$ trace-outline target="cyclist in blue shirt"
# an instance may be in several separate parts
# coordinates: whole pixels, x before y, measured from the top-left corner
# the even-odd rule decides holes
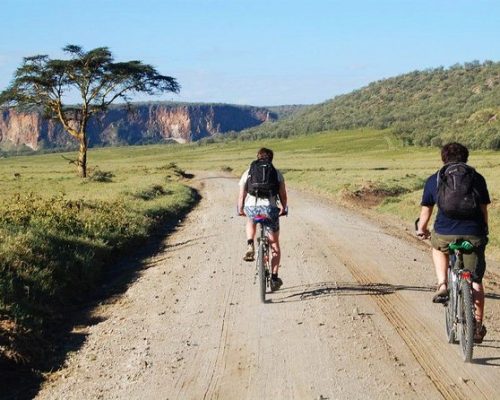
[[[464,239],[470,241],[474,246],[474,251],[469,254],[464,254],[464,264],[473,274],[473,295],[475,306],[476,329],[474,339],[476,343],[481,343],[486,333],[486,329],[482,323],[484,312],[484,288],[482,282],[486,267],[485,256],[485,248],[488,241],[488,216],[487,205],[491,202],[484,177],[475,171],[473,185],[479,199],[479,210],[474,217],[467,219],[452,219],[438,208],[431,235],[428,226],[434,207],[437,203],[438,181],[438,173],[431,175],[425,183],[421,204],[421,211],[417,231],[417,235],[422,238],[431,237],[432,253],[438,284],[436,292],[433,298],[434,303],[443,303],[448,300],[447,277],[449,254],[448,245],[457,239]],[[441,157],[444,164],[467,163],[469,154],[468,149],[459,143],[449,143],[442,148]]]

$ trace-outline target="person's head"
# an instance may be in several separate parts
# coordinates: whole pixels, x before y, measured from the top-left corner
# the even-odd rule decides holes
[[[453,142],[454,143],[449,143],[444,146],[441,150],[441,157],[444,164],[455,162],[459,162],[466,163],[468,160],[469,152],[466,147],[459,143]]]
[[[270,162],[272,162],[273,158],[273,154],[274,155],[272,150],[267,148],[260,148],[257,153],[257,159],[260,160],[267,160]]]

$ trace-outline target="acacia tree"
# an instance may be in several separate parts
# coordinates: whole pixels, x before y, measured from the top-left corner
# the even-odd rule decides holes
[[[154,67],[135,60],[126,62],[114,62],[113,56],[107,47],[96,48],[87,52],[77,45],[68,45],[62,49],[69,56],[68,60],[51,59],[46,55],[37,55],[24,58],[22,65],[15,72],[13,81],[0,95],[0,104],[28,111],[43,109],[43,116],[60,122],[66,132],[75,138],[79,144],[78,157],[75,161],[80,177],[87,177],[87,153],[88,145],[87,128],[90,118],[106,111],[111,104],[117,100],[121,100],[128,104],[134,94],[143,93],[152,95],[167,92],[178,92],[180,87],[175,78],[159,74]],[[81,99],[81,104],[73,105],[65,104],[66,100],[76,90]]]

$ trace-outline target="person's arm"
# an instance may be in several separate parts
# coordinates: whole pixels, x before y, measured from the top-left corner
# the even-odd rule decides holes
[[[424,186],[423,195],[422,193],[421,210],[417,227],[417,231],[416,233],[419,238],[425,239],[430,237],[430,232],[428,228],[429,223],[432,215],[435,203],[435,197],[434,195],[437,190],[437,177],[435,174],[430,176],[426,182]]]
[[[486,225],[486,231],[488,235],[488,215],[487,204],[480,204],[480,208],[482,212],[484,219],[485,227]]]
[[[479,206],[482,213],[487,234],[488,234],[488,211],[487,207],[491,202],[489,193],[486,181],[482,175],[479,175],[479,179],[475,180],[475,182],[478,186],[476,189],[479,194]]]
[[[243,216],[245,215],[244,210],[244,204],[247,193],[246,188],[245,190],[245,185],[240,186],[240,187],[237,206],[238,215]]]
[[[281,181],[279,187],[279,203],[278,207],[280,208],[280,214],[278,215],[284,215],[286,214],[287,206],[287,196],[286,187],[284,181]]]
[[[430,232],[428,228],[428,224],[430,220],[433,210],[433,206],[422,206],[421,210],[418,224],[417,231],[416,233],[418,237],[424,238],[428,238],[430,236]]]

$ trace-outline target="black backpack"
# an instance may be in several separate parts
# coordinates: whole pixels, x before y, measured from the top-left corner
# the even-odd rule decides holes
[[[437,204],[440,210],[447,216],[454,219],[473,219],[480,215],[479,200],[479,194],[474,186],[475,177],[476,173],[474,169],[464,163],[452,163],[444,166],[440,169],[437,175]]]
[[[265,159],[253,161],[250,166],[246,183],[246,188],[247,192],[256,197],[266,198],[277,195],[279,191],[279,184],[277,171],[271,162]]]

